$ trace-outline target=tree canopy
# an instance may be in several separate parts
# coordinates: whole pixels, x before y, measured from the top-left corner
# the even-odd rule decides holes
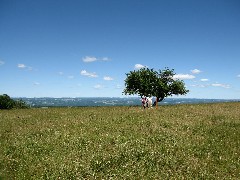
[[[182,80],[177,79],[173,78],[176,73],[174,73],[174,69],[165,68],[164,70],[155,71],[154,69],[144,68],[139,69],[141,70],[135,70],[128,73],[126,73],[125,86],[125,90],[124,88],[123,93],[126,95],[132,95],[137,94],[141,96],[141,97],[145,96],[152,97],[152,96],[156,97],[158,102],[162,101],[164,98],[169,96],[176,95],[184,95],[186,94],[190,91],[186,89],[185,84]]]

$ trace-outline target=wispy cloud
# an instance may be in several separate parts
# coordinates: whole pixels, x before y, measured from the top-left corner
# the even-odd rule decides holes
[[[104,87],[104,86],[100,84],[96,84],[94,87],[94,89],[103,89]]]
[[[27,66],[24,64],[19,64],[16,66],[20,69],[25,69],[30,71],[34,69],[33,68],[29,66]]]
[[[99,77],[98,76],[95,72],[93,73],[87,72],[86,70],[82,70],[80,73],[81,75],[93,78]]]
[[[97,58],[95,57],[90,56],[86,56],[82,58],[83,62],[88,62],[86,63],[91,62],[97,61]]]
[[[69,74],[71,75],[67,75],[63,72],[61,71],[57,73],[59,74],[57,75],[68,78],[69,79],[74,79],[75,77],[76,76]]]
[[[92,56],[86,56],[82,58],[82,61],[86,63],[89,63],[97,61],[107,61],[111,60],[107,57],[99,58]]]
[[[203,78],[205,79],[200,79],[200,81],[205,82],[209,81],[209,79],[207,79]]]
[[[196,77],[194,75],[186,74],[177,74],[173,76],[173,79],[179,79],[184,80],[193,79]]]
[[[202,87],[200,88],[210,87],[213,86],[211,87],[216,87],[227,88],[228,89],[232,87],[228,84],[217,83],[213,83],[211,84],[194,84],[189,86],[194,87]]]
[[[1,60],[0,61],[0,66],[5,64],[5,62]]]
[[[212,83],[214,84],[211,84],[211,86],[217,87],[230,88],[231,88],[231,86],[227,84],[216,83]]]
[[[194,74],[198,74],[202,72],[203,71],[196,69],[191,70],[191,73]]]
[[[18,64],[17,67],[23,69],[27,67],[25,64]]]
[[[104,76],[103,80],[104,79],[106,81],[110,81],[114,80],[112,77],[108,76]]]
[[[193,87],[197,87],[204,88],[210,86],[208,85],[196,84],[192,85],[189,85]]]
[[[240,74],[236,76],[238,77],[239,78],[240,78]]]
[[[106,57],[104,57],[100,60],[105,61],[110,61],[110,58]]]
[[[140,69],[146,67],[148,67],[141,64],[135,64],[134,68],[136,69]]]
[[[123,88],[122,85],[117,84],[116,87],[116,89],[122,89]]]

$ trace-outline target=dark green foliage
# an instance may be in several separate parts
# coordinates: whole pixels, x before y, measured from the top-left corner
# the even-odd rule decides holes
[[[127,77],[125,80],[125,88],[123,92],[126,96],[127,94],[132,95],[137,94],[141,96],[149,96],[149,97],[153,96],[158,97],[158,101],[162,101],[165,97],[175,95],[184,95],[188,93],[190,91],[185,88],[185,83],[181,80],[172,78],[175,76],[174,69],[165,68],[164,70],[159,70],[159,72],[155,71],[152,69],[146,68],[142,68],[142,69],[135,71],[131,71],[125,75],[127,75]]]
[[[0,109],[12,109],[14,106],[14,100],[13,100],[6,94],[2,94],[4,95],[0,95]]]
[[[15,108],[18,109],[29,108],[29,104],[28,106],[23,100],[16,100],[16,101],[10,98],[11,97],[6,94],[2,94],[4,95],[0,95],[0,109],[11,109]]]
[[[20,100],[16,100],[14,104],[14,108],[18,109],[22,109],[29,108],[29,106],[30,105],[26,104],[26,102],[21,99]]]

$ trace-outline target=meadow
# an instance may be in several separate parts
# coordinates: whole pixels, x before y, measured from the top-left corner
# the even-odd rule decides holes
[[[235,101],[230,103],[198,104],[159,106],[158,109],[143,109],[139,107],[87,107],[65,108],[39,108],[15,110],[0,110],[0,179],[151,179],[240,179],[240,103]]]

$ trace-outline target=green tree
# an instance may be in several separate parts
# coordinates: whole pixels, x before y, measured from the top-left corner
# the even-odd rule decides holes
[[[0,95],[0,109],[12,109],[14,106],[14,102],[15,104],[14,100],[13,100],[6,94],[2,94],[4,95]]]
[[[165,98],[169,96],[176,95],[184,95],[186,94],[190,91],[186,89],[185,84],[182,80],[176,79],[174,79],[174,69],[165,68],[164,70],[155,71],[155,70],[147,68],[142,68],[139,70],[130,71],[130,72],[126,74],[125,84],[125,88],[122,92],[126,95],[132,95],[137,94],[141,96],[141,97],[145,96],[152,97],[152,96],[156,97],[158,103],[159,102],[161,101]]]
[[[18,109],[29,108],[29,105],[24,102],[24,101],[20,99],[21,100],[14,100],[10,98],[11,97],[6,94],[2,94],[4,95],[0,95],[0,109],[11,109],[15,108]]]

